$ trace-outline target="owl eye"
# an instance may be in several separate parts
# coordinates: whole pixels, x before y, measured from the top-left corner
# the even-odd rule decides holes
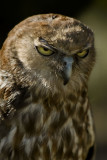
[[[36,47],[38,52],[43,55],[48,56],[53,54],[55,52],[53,51],[52,50],[47,48],[43,46],[38,46]]]
[[[85,50],[76,54],[81,58],[85,58],[88,54],[89,50]]]

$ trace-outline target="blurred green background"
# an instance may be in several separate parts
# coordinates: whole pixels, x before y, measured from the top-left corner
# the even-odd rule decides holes
[[[2,46],[3,42],[7,36],[8,32],[18,23],[29,16],[36,15],[34,14],[49,13],[58,13],[73,17],[78,19],[89,26],[93,31],[95,35],[95,44],[97,55],[96,60],[96,64],[90,78],[89,87],[89,95],[91,104],[93,109],[93,113],[95,121],[96,133],[97,151],[96,156],[96,160],[107,160],[107,106],[107,0],[53,0],[27,0],[9,1],[3,0],[3,3],[1,0],[0,5],[0,47]]]

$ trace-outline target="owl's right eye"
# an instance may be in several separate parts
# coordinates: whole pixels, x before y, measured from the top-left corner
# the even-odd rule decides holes
[[[50,49],[46,47],[42,46],[36,46],[37,51],[41,54],[45,56],[49,56],[53,54],[55,52]]]

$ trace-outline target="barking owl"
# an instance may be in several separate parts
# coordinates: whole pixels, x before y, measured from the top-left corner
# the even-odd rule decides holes
[[[36,15],[26,19],[17,25],[11,30],[0,51],[0,160],[91,160],[93,156],[95,143],[95,139],[92,114],[88,98],[88,89],[87,85],[90,73],[95,62],[94,36],[92,31],[86,26],[79,21],[75,19],[61,15],[55,14],[45,14],[41,15]]]

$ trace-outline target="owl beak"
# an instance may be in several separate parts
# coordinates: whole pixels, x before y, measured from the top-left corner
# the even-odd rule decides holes
[[[64,68],[62,74],[62,76],[64,80],[64,85],[66,85],[69,81],[71,76],[72,70],[73,58],[71,57],[64,57],[63,61],[64,63]]]

